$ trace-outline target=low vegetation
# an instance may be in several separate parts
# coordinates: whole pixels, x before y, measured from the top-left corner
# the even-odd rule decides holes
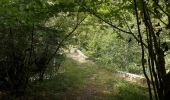
[[[47,79],[40,83],[38,82],[33,84],[33,85],[28,92],[27,90],[27,95],[23,97],[24,99],[25,100],[32,100],[36,99],[47,100],[148,100],[148,90],[146,85],[143,85],[127,81],[121,77],[120,77],[113,72],[105,69],[97,65],[90,63],[79,63],[71,59],[66,59],[62,64],[62,66],[57,75],[52,79]]]

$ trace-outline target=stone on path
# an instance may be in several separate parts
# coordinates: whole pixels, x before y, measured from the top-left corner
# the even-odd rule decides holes
[[[86,62],[89,61],[89,57],[87,57],[84,53],[83,55],[83,51],[82,53],[78,48],[71,48],[69,54],[67,54],[67,56],[72,58],[73,59],[82,63],[82,62]]]

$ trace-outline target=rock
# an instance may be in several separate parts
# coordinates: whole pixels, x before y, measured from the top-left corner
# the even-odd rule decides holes
[[[83,54],[78,48],[73,48],[70,50],[70,54],[77,56],[78,56],[83,59],[86,59],[87,61],[88,57]]]
[[[70,57],[75,60],[80,62],[84,62],[89,61],[89,57],[87,57],[87,56],[82,53],[84,52],[82,52],[77,48],[71,48],[69,53],[68,56],[69,57]]]
[[[119,75],[119,76],[123,77],[127,80],[133,82],[140,83],[141,84],[145,84],[147,82],[145,78],[144,76],[143,78],[143,76],[130,73],[121,71],[117,71],[117,72]]]

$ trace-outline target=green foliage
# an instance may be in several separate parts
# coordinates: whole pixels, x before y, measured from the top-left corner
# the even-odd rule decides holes
[[[135,63],[140,64],[140,48],[139,48],[137,43],[135,43],[135,39],[132,36],[114,31],[111,27],[106,24],[101,22],[97,19],[92,16],[88,16],[84,22],[79,28],[76,32],[80,33],[72,38],[76,41],[73,41],[73,46],[74,46],[81,49],[87,55],[97,63],[101,64],[105,66],[110,66],[109,70],[110,69],[119,69],[129,71],[128,69],[131,63]],[[142,72],[141,68],[140,70],[140,74]]]
[[[148,93],[143,91],[147,91],[147,88],[146,87],[142,87],[135,84],[124,82],[124,80],[119,80],[118,82],[117,80],[117,85],[119,88],[120,89],[117,95],[116,96],[117,100],[148,100],[149,98],[149,97],[145,95],[148,95]],[[125,97],[127,98],[122,98]]]
[[[52,65],[51,62],[55,57],[59,62],[60,58],[59,56],[62,52],[62,48],[64,48],[65,37],[67,36],[69,32],[73,30],[76,26],[79,20],[77,17],[77,13],[73,12],[67,12],[72,10],[68,8],[75,8],[73,7],[67,7],[67,4],[56,4],[52,5],[46,0],[35,0],[31,1],[15,0],[0,0],[0,40],[1,38],[0,47],[1,48],[0,52],[0,61],[1,65],[0,72],[0,83],[2,83],[0,87],[4,90],[8,90],[15,93],[19,95],[24,92],[26,87],[27,87],[29,82],[31,82],[30,79],[36,79],[37,75],[41,79],[43,79],[45,73],[48,68],[49,64]],[[62,6],[57,7],[57,5],[63,5]],[[68,19],[63,21],[66,17]],[[52,66],[55,67],[57,66]]]
[[[170,16],[170,9],[168,1],[158,0],[153,1],[147,0],[143,4],[142,0],[137,0],[136,12],[139,16],[137,25],[138,24],[142,34],[139,34],[138,28],[136,24],[135,6],[133,0],[83,0],[83,1],[67,0],[0,0],[0,49],[0,89],[4,90],[8,90],[15,94],[23,93],[31,80],[41,79],[45,78],[54,77],[54,80],[48,80],[40,85],[48,88],[53,90],[53,85],[57,84],[54,90],[55,92],[73,90],[71,89],[77,88],[85,82],[81,79],[88,78],[92,75],[97,73],[96,68],[90,64],[83,64],[81,65],[70,60],[63,62],[64,58],[63,52],[65,52],[67,47],[75,47],[79,48],[95,62],[110,70],[122,70],[131,72],[141,74],[140,59],[141,51],[138,45],[144,46],[143,51],[148,52],[149,55],[143,55],[143,59],[148,56],[149,60],[152,51],[155,56],[150,59],[159,62],[151,63],[156,65],[155,69],[158,70],[158,76],[154,76],[156,81],[157,77],[162,74],[158,68],[164,71],[166,76],[164,59],[169,47],[166,43],[169,38]],[[129,93],[128,89],[132,88],[135,85],[131,85],[121,93],[119,94]],[[77,29],[80,23],[85,18],[86,18],[81,26]],[[141,99],[134,97],[133,96],[126,99]],[[60,73],[57,73],[60,67],[61,65]],[[101,78],[95,77],[96,81]],[[150,21],[148,25],[146,25],[148,20]],[[68,37],[73,37],[69,41]],[[145,10],[148,11],[146,16]],[[140,95],[140,97],[145,98],[144,96]],[[61,63],[65,63],[63,67]],[[78,69],[74,67],[78,65]],[[152,33],[151,36],[147,34]],[[125,83],[124,81],[119,83]],[[120,97],[119,99],[125,99]],[[145,8],[142,4],[146,6]],[[163,80],[163,78],[158,80]]]
[[[43,100],[60,100],[65,99],[67,100],[79,98],[88,96],[89,93],[93,92],[93,90],[87,90],[90,89],[95,89],[96,93],[92,93],[90,97],[92,97],[89,99],[98,100],[102,99],[107,100],[113,100],[111,99],[118,100],[136,100],[134,99],[141,100],[146,100],[148,99],[147,92],[147,88],[138,84],[134,83],[131,83],[126,81],[120,77],[117,77],[115,73],[106,70],[96,65],[89,63],[85,63],[81,64],[71,59],[67,59],[62,63],[61,67],[62,66],[59,72],[55,78],[53,79],[46,80],[40,83],[38,83],[34,85],[34,89],[29,92],[28,91],[29,98],[43,98]],[[88,93],[84,93],[85,90]]]
[[[127,71],[131,73],[139,74],[143,74],[142,68],[143,67],[139,65],[137,66],[138,65],[134,63],[130,63],[128,67],[127,65]]]

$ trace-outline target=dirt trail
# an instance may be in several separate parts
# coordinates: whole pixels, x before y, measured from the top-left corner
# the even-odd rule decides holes
[[[95,85],[91,85],[89,86],[88,86],[82,89],[75,92],[74,92],[67,94],[67,97],[66,95],[65,100],[95,100],[93,99],[96,93],[96,89]]]
[[[92,76],[86,80],[86,82],[87,84],[80,89],[73,91],[69,91],[66,95],[64,99],[65,100],[109,100],[107,99],[109,95],[113,95],[114,85],[111,85],[107,84],[108,79],[109,80],[113,80],[115,79],[115,75],[111,73],[108,72],[108,73],[103,70],[99,69],[101,70],[99,71]]]
[[[91,84],[87,86],[82,89],[78,90],[74,92],[69,93],[65,96],[64,100],[108,100],[106,99],[107,95],[107,94],[102,93],[98,91],[98,86],[97,88],[95,84]]]
[[[117,86],[116,79],[121,79],[125,80],[123,79],[130,81],[124,77],[123,77],[115,73],[111,72],[108,71],[103,69],[99,69],[94,75],[87,79],[87,84],[80,89],[79,89],[72,91],[68,91],[65,96],[63,100],[117,100],[119,99],[114,99],[114,95],[118,93],[119,91],[119,86]],[[139,82],[141,81],[131,81],[130,82],[134,83]],[[139,84],[141,84],[140,82]]]
[[[75,89],[74,91],[68,91],[65,96],[63,100],[113,100],[114,95],[119,92],[118,87],[117,87],[115,82],[113,82],[117,79],[115,78],[124,79],[130,82],[134,82],[136,83],[143,84],[145,82],[144,78],[138,75],[133,74],[124,72],[118,72],[116,73],[99,68],[96,68],[97,72],[95,73],[85,81],[88,81],[86,82],[87,84],[79,89]],[[87,60],[83,58],[83,57],[73,53],[68,55],[67,56],[79,62],[80,63],[88,62],[91,60]],[[111,97],[111,99],[108,98]],[[117,100],[116,98],[115,100]]]
[[[67,57],[69,57],[75,60],[76,61],[78,61],[80,63],[91,62],[89,63],[96,64],[92,61],[88,59],[90,58],[85,55],[84,54],[84,53],[80,51],[80,50],[76,48],[73,48],[69,51],[71,52],[67,54]],[[144,76],[134,74],[126,72],[120,71],[115,72],[118,73],[116,74],[120,76],[118,77],[122,77],[126,79],[127,81],[134,82],[142,84],[145,84],[146,82],[146,80]]]

